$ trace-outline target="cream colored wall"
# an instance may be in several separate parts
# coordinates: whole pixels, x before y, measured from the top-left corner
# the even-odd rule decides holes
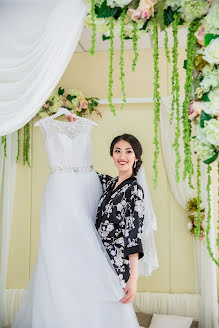
[[[194,293],[193,243],[192,238],[186,230],[186,213],[175,200],[170,188],[164,166],[162,151],[158,160],[159,173],[159,182],[157,190],[153,190],[153,171],[152,167],[153,155],[153,106],[149,104],[129,104],[122,112],[117,106],[117,116],[114,117],[107,106],[102,106],[103,118],[93,116],[92,119],[98,122],[99,126],[93,130],[93,151],[94,165],[96,170],[114,175],[117,175],[112,160],[109,155],[109,145],[114,136],[126,132],[134,134],[142,143],[144,152],[143,157],[144,164],[155,212],[157,216],[158,229],[155,236],[160,268],[153,273],[152,277],[139,278],[138,291],[177,293]],[[25,288],[36,259],[39,239],[39,225],[40,203],[45,182],[49,172],[47,159],[43,147],[43,141],[39,126],[32,129],[32,168],[24,168],[22,164],[18,165],[16,181],[16,190],[8,271],[7,288]],[[87,53],[78,53],[74,55],[59,84],[67,89],[74,88],[81,90],[88,96],[96,96],[107,99],[109,54],[105,52],[99,52],[93,57]],[[126,91],[127,97],[153,97],[153,61],[151,49],[141,50],[135,74],[131,71],[132,51],[125,51],[126,85]],[[160,86],[161,95],[169,94],[171,67],[167,64],[163,49],[160,49]],[[114,71],[114,97],[120,97],[119,70]],[[179,53],[180,66],[182,67],[185,52],[180,48]],[[184,70],[180,68],[181,84],[184,78]],[[116,53],[115,66],[119,61],[119,53]]]

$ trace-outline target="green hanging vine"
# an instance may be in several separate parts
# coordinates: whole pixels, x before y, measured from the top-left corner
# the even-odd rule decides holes
[[[193,68],[194,68],[193,64],[195,56],[196,48],[196,43],[197,43],[196,39],[195,34],[200,24],[200,19],[195,19],[190,25],[188,30],[187,41],[187,47],[186,52],[187,50],[186,78],[185,87],[184,85],[185,93],[185,98],[183,104],[183,116],[182,114],[183,122],[183,134],[184,150],[185,156],[184,161],[183,180],[185,180],[188,173],[189,179],[188,183],[190,187],[194,189],[192,185],[191,179],[193,175],[193,165],[191,156],[192,156],[190,140],[191,140],[191,123],[188,117],[189,115],[189,106],[193,80]]]
[[[200,234],[201,230],[201,210],[200,206],[201,200],[201,196],[200,179],[201,174],[200,167],[200,159],[198,156],[197,161],[197,210],[198,210],[196,222],[195,234],[196,238],[198,238]]]
[[[137,45],[138,41],[138,36],[137,32],[138,28],[137,22],[133,22],[133,44],[134,56],[132,65],[132,69],[133,73],[135,71],[135,67],[138,59],[139,54],[138,53]]]
[[[120,61],[120,77],[122,93],[123,97],[122,99],[123,105],[122,103],[121,109],[123,109],[125,105],[126,101],[125,86],[124,75],[125,77],[124,68],[124,30],[125,22],[126,10],[123,9],[123,11],[121,17],[121,27],[120,34],[121,44]]]
[[[30,123],[28,122],[24,127],[23,145],[23,164],[27,163],[30,168],[29,154],[30,148]]]
[[[164,43],[165,53],[168,63],[170,63],[170,52],[168,46],[168,35],[167,30],[165,27],[164,34],[165,32]]]
[[[211,213],[211,171],[212,169],[210,165],[208,164],[207,172],[208,174],[207,191],[208,209],[206,224],[206,243],[207,249],[211,258],[216,264],[218,267],[219,265],[219,261],[215,258],[213,253],[211,247],[209,236],[210,231]]]
[[[112,98],[113,94],[112,92],[113,80],[113,65],[114,47],[114,17],[111,17],[110,22],[110,63],[109,72],[109,76],[108,99],[111,110],[112,111],[115,116],[116,114],[115,107],[112,102]]]
[[[158,62],[159,58],[158,43],[158,28],[156,18],[157,17],[153,16],[153,31],[152,35],[153,45],[154,52],[153,50],[154,68],[154,83],[153,81],[154,89],[154,93],[153,97],[154,103],[154,138],[153,143],[155,146],[153,165],[154,173],[155,175],[153,180],[155,189],[157,187],[158,177],[158,173],[157,164],[159,152],[159,138],[158,131],[160,119],[160,104],[159,83],[159,67]]]
[[[91,45],[90,54],[93,55],[95,54],[95,50],[96,38],[96,31],[95,14],[95,0],[91,0],[91,12],[92,26],[92,30]]]
[[[180,125],[180,109],[179,98],[180,88],[179,83],[178,62],[178,25],[180,18],[178,13],[174,13],[173,30],[173,35],[174,43],[172,51],[173,62],[172,79],[172,98],[170,123],[172,124],[172,122],[175,109],[176,111],[176,127],[174,143],[172,145],[175,151],[176,155],[175,171],[177,184],[180,180],[179,169],[179,165],[181,161],[179,150]]]
[[[17,163],[19,158],[20,152],[20,129],[18,129],[17,132],[17,154],[16,161]]]
[[[4,156],[7,157],[7,136],[2,136],[2,143],[4,146]]]

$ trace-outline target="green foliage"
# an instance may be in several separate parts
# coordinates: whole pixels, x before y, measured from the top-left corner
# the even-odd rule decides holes
[[[200,235],[201,229],[201,211],[200,207],[201,199],[200,179],[201,174],[200,167],[200,159],[198,156],[197,161],[197,211],[198,213],[196,221],[196,227],[194,231],[196,237],[197,239]]]
[[[133,44],[134,56],[132,66],[132,70],[134,73],[135,69],[135,68],[139,54],[138,53],[137,46],[138,38],[137,31],[138,27],[137,26],[137,22],[133,22]]]
[[[121,7],[116,7],[112,8],[109,6],[107,6],[107,1],[105,0],[101,5],[100,7],[96,5],[95,6],[95,12],[97,16],[97,18],[98,18],[115,17],[113,18],[118,19],[120,16],[122,12],[122,11]]]
[[[113,94],[112,90],[113,84],[113,66],[114,48],[114,21],[113,17],[111,17],[110,24],[110,59],[109,76],[109,80],[108,93],[108,97],[109,105],[113,114],[116,115],[115,107],[112,102],[112,98]]]
[[[211,171],[212,169],[210,165],[208,165],[207,173],[208,173],[207,191],[208,208],[206,224],[206,244],[208,252],[211,258],[216,264],[218,267],[219,265],[219,261],[216,259],[214,254],[211,248],[210,238],[209,238],[211,223],[211,186]]]
[[[123,109],[125,105],[126,101],[125,87],[125,83],[124,79],[125,75],[124,70],[124,28],[125,22],[126,12],[124,9],[123,12],[121,16],[121,23],[120,38],[121,42],[120,59],[120,77],[122,93],[123,97],[122,99],[123,103],[121,107],[119,108]]]
[[[58,95],[63,95],[65,91],[64,88],[59,87],[58,91]]]
[[[176,155],[175,171],[177,184],[180,180],[179,171],[179,167],[181,160],[179,150],[180,125],[180,109],[179,98],[180,88],[179,83],[178,62],[178,31],[179,15],[178,13],[174,13],[174,20],[172,26],[173,30],[173,34],[174,44],[172,50],[173,65],[172,74],[172,100],[171,109],[170,122],[172,125],[173,115],[174,117],[174,112],[176,112],[176,127],[174,143],[172,145],[175,151]]]
[[[158,37],[158,27],[155,15],[153,18],[153,31],[152,36],[153,46],[154,52],[153,50],[154,68],[154,80],[153,84],[154,88],[154,93],[153,97],[154,103],[154,138],[153,143],[155,146],[153,165],[154,173],[154,177],[153,181],[155,190],[157,188],[158,178],[158,173],[157,164],[159,153],[159,137],[158,133],[160,118],[160,99],[159,86],[160,88],[159,81],[159,62],[158,64],[159,58]]]
[[[7,157],[7,137],[6,136],[2,136],[2,143],[4,146],[4,156]]]
[[[95,14],[95,0],[91,0],[91,12],[92,26],[92,30],[91,45],[90,54],[93,55],[95,54],[95,50],[96,38],[96,31]]]
[[[195,34],[200,24],[200,19],[195,19],[190,25],[188,30],[187,39],[187,46],[186,53],[187,51],[186,68],[186,79],[184,87],[185,93],[185,98],[183,104],[183,112],[182,116],[183,122],[183,134],[184,150],[185,156],[184,161],[183,180],[185,180],[188,174],[189,181],[188,182],[190,187],[194,189],[192,185],[191,179],[193,175],[193,165],[191,157],[191,147],[190,143],[191,137],[191,123],[188,117],[189,115],[189,110],[190,98],[192,89],[193,77],[193,71],[194,67],[193,64],[195,56],[196,48],[196,43],[197,43],[196,39]]]
[[[165,27],[164,34],[165,32],[164,45],[165,49],[165,53],[168,63],[170,63],[170,52],[168,46],[168,34],[166,29]]]
[[[215,39],[219,37],[219,35],[211,34],[205,34],[205,46],[208,46],[212,39]]]

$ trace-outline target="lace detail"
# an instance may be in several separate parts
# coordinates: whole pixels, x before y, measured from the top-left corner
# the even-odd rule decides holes
[[[44,135],[46,134],[51,135],[64,134],[71,138],[73,138],[78,135],[81,134],[90,134],[92,128],[92,124],[88,120],[78,119],[77,121],[73,122],[64,122],[52,119],[53,118],[47,117],[45,118],[40,120],[39,123],[43,128],[44,130]]]
[[[51,171],[51,173],[58,173],[56,172],[61,173],[84,173],[93,171],[93,165],[91,165],[89,166],[74,167],[68,166],[58,166],[50,169]]]

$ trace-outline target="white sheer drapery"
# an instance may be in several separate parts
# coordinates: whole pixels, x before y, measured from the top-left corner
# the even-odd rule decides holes
[[[0,52],[0,136],[9,134],[21,128],[35,116],[43,104],[55,88],[70,60],[78,42],[83,24],[83,19],[86,10],[86,6],[83,0],[30,0],[26,1],[18,0],[3,0],[0,5],[0,26],[1,34],[0,39],[1,43]]]
[[[206,328],[214,328],[218,327],[218,315],[217,292],[216,265],[210,258],[204,241],[200,245],[195,240],[194,245],[194,260],[195,276],[196,292],[200,292],[201,296],[201,327]],[[174,118],[172,125],[170,124],[171,103],[172,99],[172,96],[162,97],[160,114],[161,120],[160,124],[161,126],[161,131],[162,149],[167,173],[171,189],[178,203],[185,209],[186,202],[190,199],[197,196],[196,192],[189,188],[187,181],[182,180],[183,163],[184,157],[184,152],[182,140],[178,143],[180,144],[179,151],[181,157],[180,176],[180,182],[176,183],[175,172],[175,160],[176,162],[175,152],[172,146],[174,139],[176,122]],[[206,190],[207,176],[206,165],[202,163],[201,166],[201,195],[202,203],[206,210],[205,212],[206,216],[208,207]],[[214,224],[213,219],[211,220],[210,241],[212,246],[212,250],[215,250],[214,229]],[[180,96],[180,107],[182,111],[183,96]]]
[[[15,181],[16,173],[16,165],[17,143],[17,133],[15,132],[8,136],[7,141],[7,157],[4,157],[4,147],[2,143],[0,143],[0,328],[3,324],[3,307],[4,295],[6,287],[7,270],[10,240],[10,235],[14,198]]]

